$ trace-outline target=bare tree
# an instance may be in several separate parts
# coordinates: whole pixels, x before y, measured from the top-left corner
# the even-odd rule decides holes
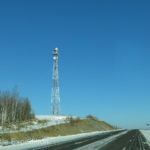
[[[1,92],[0,90],[0,124],[4,125],[2,124],[6,123],[20,121],[28,120],[34,118],[34,114],[32,109],[31,106],[30,102],[28,98],[20,98],[18,93],[17,93],[15,89],[11,95],[11,93],[7,91],[8,92]]]

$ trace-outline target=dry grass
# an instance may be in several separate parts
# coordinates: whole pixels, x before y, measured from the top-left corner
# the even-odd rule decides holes
[[[37,123],[40,124],[45,124],[49,122],[49,120],[38,120]]]
[[[15,140],[23,140],[40,139],[46,137],[62,136],[68,135],[81,133],[86,132],[98,131],[105,130],[110,130],[115,129],[112,126],[104,122],[96,120],[90,119],[91,118],[81,120],[79,119],[75,119],[75,121],[72,117],[71,120],[69,123],[61,124],[54,126],[50,126],[45,128],[37,129],[30,131],[25,132],[11,133],[0,134],[0,140],[10,140],[8,141]]]

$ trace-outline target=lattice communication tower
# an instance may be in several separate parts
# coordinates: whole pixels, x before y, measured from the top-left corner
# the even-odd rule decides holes
[[[53,51],[53,64],[52,79],[52,86],[51,101],[51,115],[60,115],[60,99],[59,88],[59,84],[58,69],[58,48],[55,48]]]

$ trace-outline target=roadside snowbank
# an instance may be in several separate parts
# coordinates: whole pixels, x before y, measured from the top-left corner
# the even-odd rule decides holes
[[[17,144],[6,146],[0,146],[0,150],[25,150],[31,148],[35,148],[42,147],[47,145],[51,145],[59,143],[59,144],[67,141],[70,141],[78,139],[85,137],[93,136],[95,135],[102,134],[108,132],[117,131],[115,130],[110,130],[108,131],[99,131],[87,133],[78,134],[74,135],[64,136],[52,137],[46,138],[39,140],[34,140],[19,144]]]
[[[150,130],[140,130],[141,132],[145,137],[147,141],[147,143],[150,147]]]

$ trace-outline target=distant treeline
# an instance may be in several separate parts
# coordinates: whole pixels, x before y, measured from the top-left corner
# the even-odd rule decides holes
[[[12,93],[8,91],[4,92],[1,92],[0,90],[0,124],[3,125],[5,123],[7,123],[21,121],[29,120],[34,118],[34,114],[31,108],[31,105],[29,100],[27,99],[29,98],[24,98],[20,97],[18,93],[17,94],[16,90],[12,90],[14,91]]]

